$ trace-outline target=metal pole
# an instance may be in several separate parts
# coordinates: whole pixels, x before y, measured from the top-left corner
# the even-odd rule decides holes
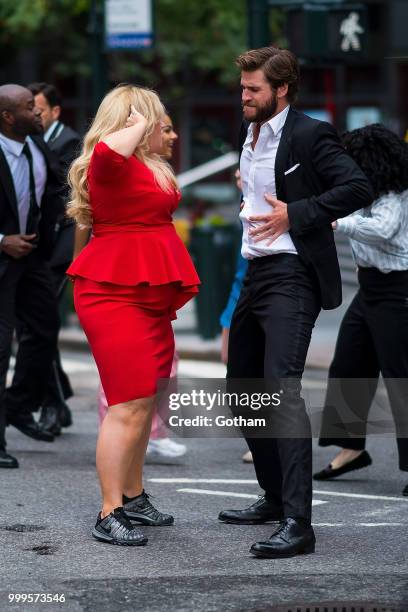
[[[95,114],[102,98],[105,94],[108,88],[107,67],[107,59],[104,47],[104,0],[92,0],[88,29],[90,37],[91,78],[92,86],[92,109]]]
[[[249,48],[257,48],[269,45],[270,41],[269,22],[269,5],[268,0],[247,0],[248,28],[248,44]]]

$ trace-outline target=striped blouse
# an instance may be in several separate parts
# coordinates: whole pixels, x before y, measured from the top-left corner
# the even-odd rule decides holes
[[[337,221],[337,230],[349,236],[354,260],[359,267],[374,267],[384,273],[408,270],[408,189],[400,194],[392,192],[382,196],[371,205]]]

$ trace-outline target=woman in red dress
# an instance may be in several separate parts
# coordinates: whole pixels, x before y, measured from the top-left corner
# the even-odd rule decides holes
[[[150,525],[168,525],[173,523],[173,517],[155,510],[143,488],[142,471],[159,378],[169,378],[174,350],[174,339],[171,320],[175,318],[175,312],[197,293],[199,280],[187,251],[175,231],[171,217],[178,204],[180,196],[172,168],[157,155],[161,148],[161,122],[165,111],[157,95],[152,91],[130,85],[119,85],[105,97],[85,138],[82,154],[72,165],[69,175],[72,190],[68,213],[81,227],[92,227],[92,238],[66,273],[74,280],[74,298],[77,314],[89,341],[107,398],[109,409],[100,431],[97,446],[96,461],[103,499],[102,509],[92,533],[96,539],[115,544],[144,545],[148,538],[129,521],[133,520]]]

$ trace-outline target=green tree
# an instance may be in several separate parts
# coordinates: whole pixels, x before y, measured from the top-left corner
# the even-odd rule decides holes
[[[12,44],[17,47],[30,43],[44,30],[51,28],[61,28],[67,18],[74,17],[89,10],[89,0],[17,0],[1,0],[0,7],[0,44]]]
[[[237,73],[232,59],[245,48],[246,34],[246,0],[207,0],[201,3],[194,0],[155,0],[155,45],[153,49],[134,52],[116,52],[109,54],[109,76],[112,81],[134,78],[156,86],[165,81],[175,95],[183,95],[188,82],[199,81],[210,74],[214,81],[224,86],[235,82]],[[90,73],[88,45],[89,37],[87,30],[91,0],[9,0],[0,0],[0,47],[17,50],[30,47],[41,56],[41,66],[49,64],[55,77]],[[8,58],[2,53],[4,62]]]
[[[175,98],[184,96],[187,89],[199,86],[209,78],[212,82],[223,86],[236,84],[237,72],[232,59],[245,49],[246,33],[246,19],[245,0],[207,0],[203,3],[192,0],[157,0],[155,4],[155,45],[153,49],[134,54],[126,53],[113,54],[111,63],[113,67],[112,74],[119,80],[136,77],[141,81],[149,83],[153,87],[164,86],[170,97]]]

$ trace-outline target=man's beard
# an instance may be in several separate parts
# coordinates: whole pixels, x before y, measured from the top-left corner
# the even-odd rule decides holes
[[[255,115],[252,116],[251,119],[252,122],[261,123],[266,121],[270,119],[275,113],[277,109],[278,103],[277,96],[273,94],[266,104],[258,108],[254,107],[247,107],[249,108],[253,108],[256,110]]]
[[[29,135],[39,135],[44,133],[43,125],[39,122],[32,121],[28,121],[24,119],[17,119],[14,124],[14,133],[20,136],[25,137]]]

